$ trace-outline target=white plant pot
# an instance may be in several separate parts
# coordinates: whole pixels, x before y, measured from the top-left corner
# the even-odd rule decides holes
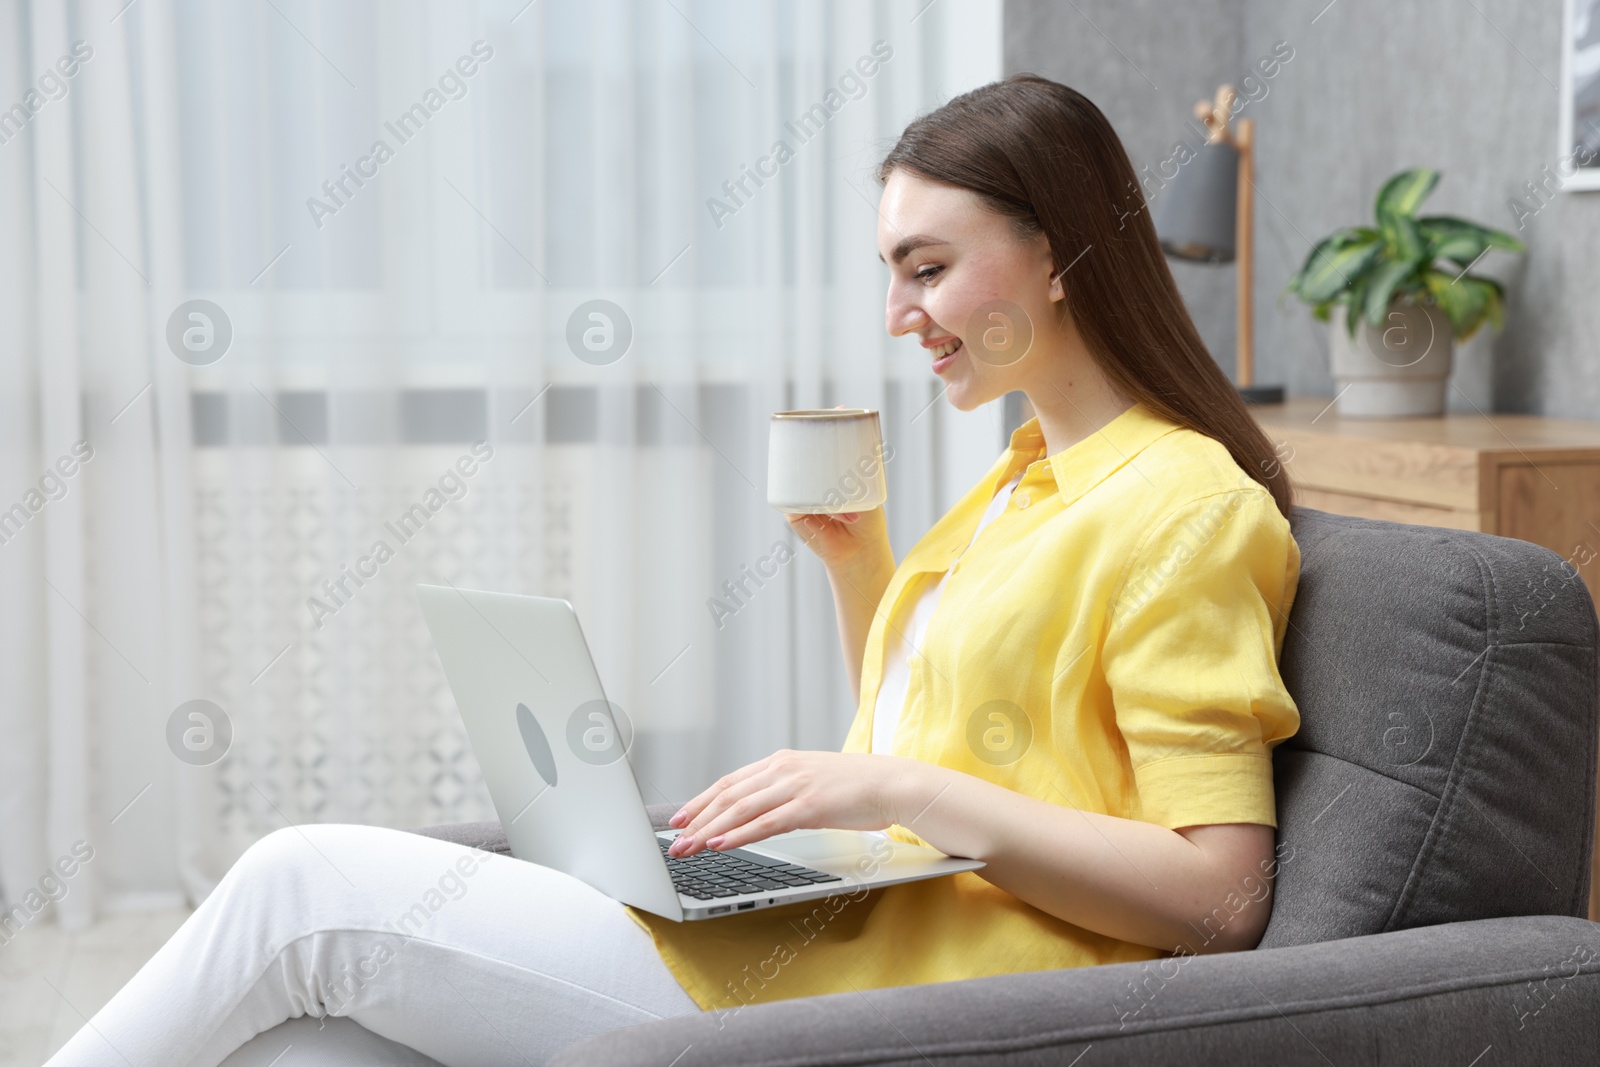
[[[1338,414],[1342,417],[1440,416],[1445,410],[1445,393],[1453,359],[1453,335],[1448,318],[1434,305],[1397,301],[1391,304],[1382,326],[1374,326],[1362,318],[1353,339],[1347,332],[1342,308],[1332,316],[1331,371],[1336,384]]]

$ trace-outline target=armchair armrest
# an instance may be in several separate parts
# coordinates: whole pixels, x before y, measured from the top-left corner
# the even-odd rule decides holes
[[[574,1043],[553,1057],[550,1067],[792,1067],[796,1065],[1071,1064],[1093,1047],[1083,1066],[1265,1062],[1294,1065],[1432,1063],[1472,1064],[1492,1046],[1494,1064],[1582,1062],[1600,1046],[1600,925],[1570,916],[1527,916],[1464,922],[1285,948],[993,977],[951,983],[851,992],[715,1011],[636,1025]]]

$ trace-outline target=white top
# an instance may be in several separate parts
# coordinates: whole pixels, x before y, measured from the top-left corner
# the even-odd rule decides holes
[[[886,633],[885,641],[888,646],[882,679],[876,697],[873,716],[871,752],[885,754],[891,753],[893,737],[906,701],[909,677],[908,649],[919,649],[949,573],[948,569],[934,585],[925,590],[914,607],[902,632]],[[1023,474],[1019,473],[998,491],[978,523],[968,549],[985,526],[1003,511]]]

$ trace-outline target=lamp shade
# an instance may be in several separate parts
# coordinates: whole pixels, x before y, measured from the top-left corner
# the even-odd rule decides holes
[[[1155,213],[1155,227],[1162,249],[1174,258],[1212,263],[1229,263],[1235,258],[1235,223],[1239,151],[1233,144],[1224,141],[1205,144],[1178,172],[1161,194]]]

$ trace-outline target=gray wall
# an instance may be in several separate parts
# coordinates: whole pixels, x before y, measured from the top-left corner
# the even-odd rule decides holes
[[[1256,381],[1286,384],[1291,393],[1333,395],[1327,364],[1327,331],[1298,300],[1282,296],[1283,285],[1317,240],[1339,226],[1370,221],[1372,197],[1386,176],[1410,166],[1432,166],[1444,174],[1423,212],[1455,214],[1517,233],[1530,247],[1525,258],[1494,251],[1475,268],[1508,285],[1506,330],[1493,338],[1486,329],[1459,351],[1450,408],[1525,411],[1580,418],[1600,417],[1600,192],[1560,193],[1519,231],[1507,201],[1555,161],[1562,4],[1557,0],[1334,0],[1164,0],[1006,0],[1005,71],[1032,71],[1074,86],[1095,101],[1114,123],[1137,167],[1169,157],[1193,105],[1287,40],[1295,54],[1245,113],[1257,118]],[[1231,373],[1234,345],[1232,268],[1172,264],[1205,341]]]

